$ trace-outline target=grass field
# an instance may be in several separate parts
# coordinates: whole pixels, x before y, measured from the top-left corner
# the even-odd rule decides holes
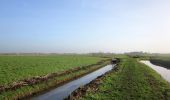
[[[80,98],[83,100],[170,100],[170,87],[168,83],[164,80],[157,73],[147,66],[136,61],[138,60],[131,58],[127,58],[122,60],[121,61],[118,68],[120,69],[116,72],[113,72],[108,75],[105,76],[103,80],[101,80],[101,84],[98,89],[97,92],[92,91],[94,90],[89,89],[87,93],[82,97]]]
[[[151,57],[150,59],[151,63],[152,63],[156,65],[164,67],[170,69],[170,56],[154,56],[156,57]]]
[[[96,57],[92,57],[76,55],[64,55],[48,56],[43,55],[41,56],[0,56],[0,85],[5,85],[9,83],[27,78],[33,77],[34,76],[45,75],[49,73],[56,72],[64,71],[65,70],[76,67],[86,65],[93,64],[103,59],[103,58]]]

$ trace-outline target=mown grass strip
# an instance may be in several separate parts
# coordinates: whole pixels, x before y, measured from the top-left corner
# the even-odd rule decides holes
[[[153,70],[147,66],[138,62],[136,59],[131,58],[127,58],[120,61],[122,62],[119,64],[119,71],[117,72],[112,73],[108,75],[102,80],[101,84],[98,89],[98,91],[94,92],[94,91],[89,89],[87,93],[79,99],[86,100],[170,100],[170,85],[158,74]]]

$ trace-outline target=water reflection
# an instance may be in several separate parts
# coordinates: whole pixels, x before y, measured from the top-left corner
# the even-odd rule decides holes
[[[147,65],[159,73],[163,78],[169,82],[170,82],[170,69],[169,69],[159,66],[153,64],[149,61],[140,61],[143,63]]]

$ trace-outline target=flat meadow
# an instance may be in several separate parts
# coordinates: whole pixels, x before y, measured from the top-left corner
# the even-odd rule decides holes
[[[1,55],[0,58],[0,85],[6,85],[12,82],[25,79],[30,78],[34,76],[39,76],[49,74],[47,73],[59,72],[72,68],[83,66],[96,63],[104,58],[97,57],[93,57],[82,55],[35,55]]]

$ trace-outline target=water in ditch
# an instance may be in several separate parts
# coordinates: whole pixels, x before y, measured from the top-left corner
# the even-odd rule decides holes
[[[147,65],[159,73],[163,78],[169,82],[170,82],[170,69],[169,69],[159,66],[153,64],[149,61],[145,60],[146,61],[140,61],[143,63]]]
[[[32,98],[30,99],[37,100],[62,100],[70,95],[72,92],[80,87],[85,85],[96,79],[97,77],[102,75],[111,70],[116,66],[114,65],[108,65],[106,66],[101,68],[93,72],[81,77],[70,82],[63,85],[52,90],[45,93]]]

